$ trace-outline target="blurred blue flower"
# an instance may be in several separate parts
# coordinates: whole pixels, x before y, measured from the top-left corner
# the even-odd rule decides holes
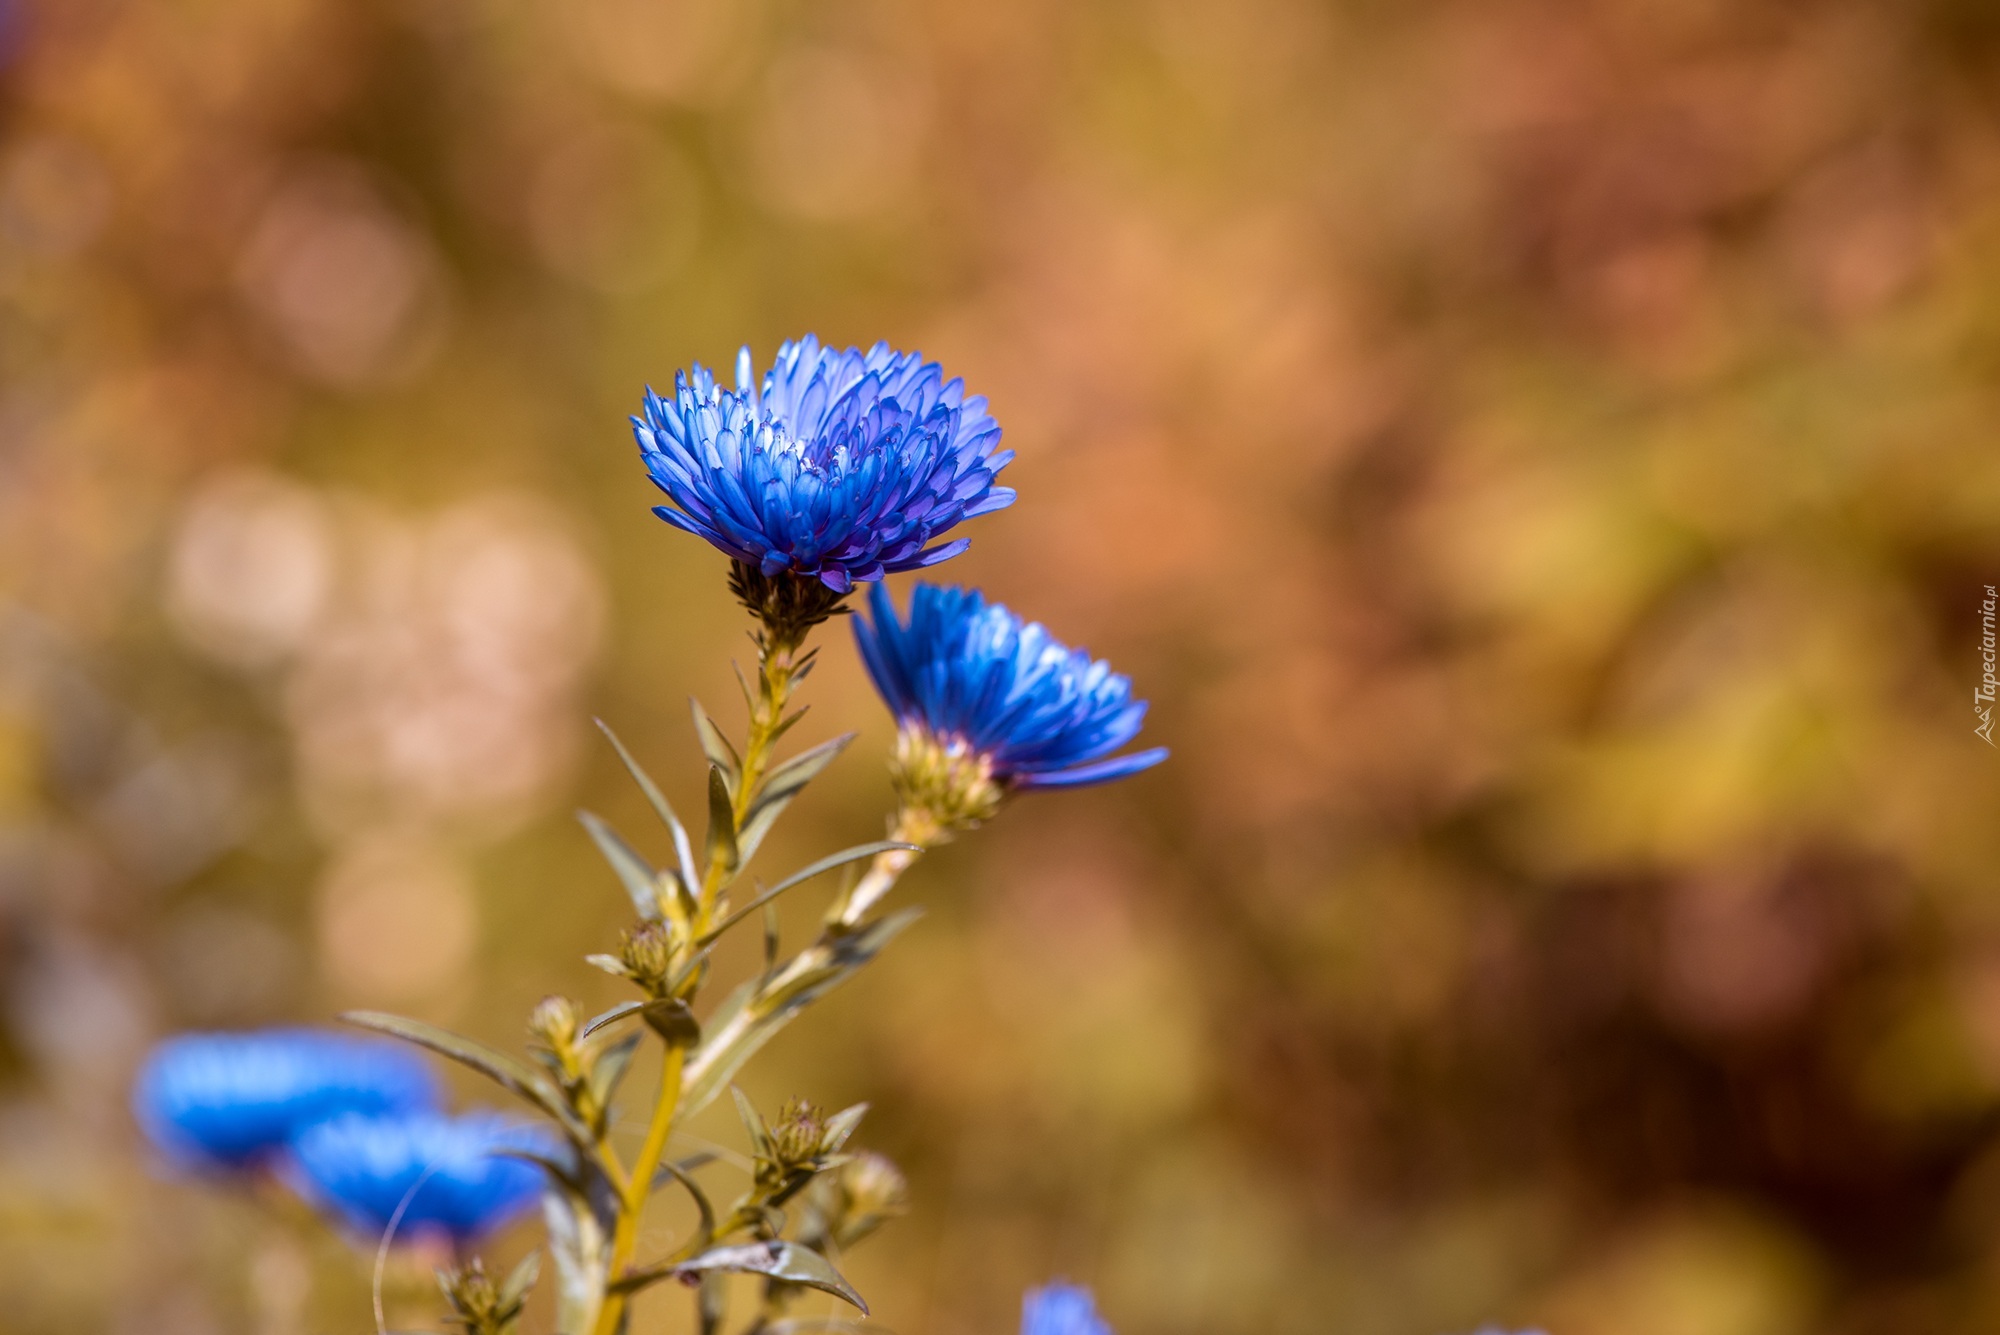
[[[439,1086],[426,1061],[401,1047],[380,1041],[310,1029],[283,1028],[244,1033],[183,1034],[158,1044],[144,1061],[134,1083],[132,1105],[139,1124],[153,1144],[176,1163],[199,1168],[250,1166],[279,1149],[305,1126],[347,1112],[387,1114],[429,1109],[438,1103]]]
[[[878,585],[870,594],[872,617],[856,618],[855,634],[864,662],[879,692],[905,728],[916,726],[947,747],[962,745],[976,755],[998,783],[1015,788],[1075,786],[1117,779],[1160,763],[1168,753],[1163,747],[1111,757],[1139,733],[1147,704],[1133,698],[1129,679],[1113,672],[1107,663],[1057,642],[1038,623],[1024,623],[1003,605],[987,603],[977,590],[919,584],[914,591],[908,625],[900,623],[888,593]]]
[[[529,1151],[551,1157],[561,1150],[545,1130],[488,1113],[453,1117],[433,1112],[396,1117],[343,1116],[306,1129],[294,1141],[286,1176],[301,1196],[365,1234],[380,1235],[401,1208],[397,1235],[441,1233],[456,1241],[472,1239],[509,1221],[535,1201],[544,1179],[543,1169],[503,1151]]]
[[[1110,1327],[1095,1312],[1093,1297],[1088,1289],[1058,1282],[1042,1288],[1028,1291],[1023,1300],[1021,1335],[1111,1335]]]
[[[675,502],[654,512],[770,578],[784,571],[818,579],[837,594],[890,573],[936,564],[964,550],[967,540],[936,541],[964,519],[1004,508],[1015,494],[994,481],[1013,454],[997,449],[1000,433],[982,397],[966,397],[962,380],[946,381],[938,365],[879,343],[868,351],[827,349],[812,336],[783,345],[760,390],[753,384],[749,348],[738,353],[735,391],[725,390],[701,364],[677,375],[671,400],[647,390],[643,415],[632,422],[651,479]]]

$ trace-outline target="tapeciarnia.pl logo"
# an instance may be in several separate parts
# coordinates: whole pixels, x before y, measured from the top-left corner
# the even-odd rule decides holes
[[[1981,684],[1974,689],[1975,714],[1979,721],[1974,732],[1991,747],[1995,745],[1993,734],[1995,690],[2000,690],[2000,677],[1996,677],[1996,608],[2000,606],[2000,595],[1993,584],[1985,586],[1986,596],[1981,606],[1982,631],[1980,644],[1983,672]]]

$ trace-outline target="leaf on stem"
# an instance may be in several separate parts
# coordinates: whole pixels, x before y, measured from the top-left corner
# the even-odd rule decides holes
[[[862,1299],[824,1256],[797,1243],[774,1240],[711,1249],[673,1268],[675,1274],[699,1274],[718,1271],[762,1274],[781,1281],[804,1285],[839,1297],[866,1315],[869,1309]]]
[[[776,1157],[771,1136],[766,1122],[754,1104],[742,1090],[732,1085],[731,1092],[741,1120],[751,1141],[754,1155],[759,1158],[771,1159]]]
[[[661,820],[667,825],[673,838],[679,861],[679,875],[684,887],[691,890],[699,881],[693,858],[691,842],[685,828],[659,789],[620,740],[602,720],[595,720]]]
[[[607,1026],[637,1013],[646,1004],[642,999],[620,1003],[590,1019],[578,1032],[579,1039],[586,1038]],[[609,956],[593,956],[592,959],[613,959]],[[623,974],[623,964],[619,962],[619,972]]]
[[[735,784],[741,773],[741,761],[735,749],[699,702],[690,697],[690,704],[695,728],[704,753],[715,768],[721,770],[733,795]]]
[[[803,964],[794,976],[790,965],[774,980],[752,979],[734,991],[708,1020],[705,1027],[713,1046],[704,1046],[690,1057],[678,1118],[690,1117],[708,1104],[755,1053],[809,1004],[853,975],[922,914],[913,906],[873,922],[858,931],[816,941],[792,963]],[[772,995],[766,987],[782,982],[784,991]]]
[[[857,734],[850,732],[820,744],[772,768],[759,789],[751,809],[753,813],[761,806],[774,801],[786,801],[795,796],[827,767],[854,739]]]
[[[343,1022],[385,1033],[423,1047],[473,1069],[547,1113],[579,1147],[589,1151],[592,1145],[591,1135],[567,1104],[555,1085],[523,1063],[465,1037],[426,1023],[384,1013],[367,1011],[349,1011],[338,1016]]]
[[[672,1161],[663,1161],[656,1172],[652,1184],[652,1189],[656,1191],[668,1181],[677,1181],[689,1193],[699,1213],[698,1233],[699,1247],[705,1248],[714,1237],[716,1222],[713,1206],[708,1196],[683,1166]]]
[[[636,1031],[606,1047],[594,1063],[588,1076],[588,1085],[599,1109],[609,1109],[619,1086],[628,1070],[642,1036]]]
[[[869,1105],[864,1102],[849,1107],[833,1115],[826,1120],[822,1137],[822,1152],[829,1155],[838,1152],[852,1135],[869,1109]]]
[[[871,858],[882,852],[900,849],[922,853],[921,846],[900,841],[886,840],[851,847],[819,859],[782,880],[730,915],[701,938],[698,944],[708,945],[721,936],[727,929],[787,891],[817,876],[841,866]]]
[[[741,865],[737,832],[734,822],[733,803],[730,788],[721,769],[711,764],[708,789],[709,813],[708,851],[711,858],[719,860],[725,869],[733,871]]]
[[[643,920],[658,921],[663,917],[660,895],[663,877],[606,822],[589,811],[578,811],[577,816],[619,878],[639,915]]]

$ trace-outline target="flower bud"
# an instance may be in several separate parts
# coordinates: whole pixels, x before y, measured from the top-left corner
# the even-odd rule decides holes
[[[908,1186],[905,1177],[891,1160],[878,1153],[864,1151],[844,1166],[837,1179],[846,1207],[846,1213],[851,1219],[870,1218],[878,1220],[900,1215],[908,1209]]]
[[[655,996],[662,995],[673,967],[675,944],[671,931],[661,923],[648,922],[627,930],[622,941],[621,960],[631,977],[642,987]]]
[[[883,1223],[908,1211],[907,1181],[887,1157],[871,1152],[862,1152],[817,1180],[808,1195],[806,1214],[801,1236],[818,1250],[847,1250],[877,1230]]]
[[[574,1043],[578,1026],[578,1016],[574,1005],[569,999],[559,996],[550,996],[543,999],[530,1015],[529,1028],[531,1035],[558,1055],[570,1051]]]
[[[787,1169],[810,1165],[823,1154],[829,1132],[822,1111],[815,1105],[805,1099],[792,1099],[781,1111],[779,1121],[772,1131],[772,1142],[779,1165]]]

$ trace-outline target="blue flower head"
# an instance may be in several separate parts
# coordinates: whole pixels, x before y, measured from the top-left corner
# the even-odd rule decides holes
[[[428,1109],[438,1104],[439,1085],[425,1061],[401,1047],[370,1039],[310,1029],[279,1028],[247,1033],[183,1034],[158,1044],[143,1062],[133,1087],[132,1106],[142,1129],[157,1148],[175,1162],[194,1168],[243,1168],[262,1162],[304,1127],[342,1113],[394,1114]]]
[[[1093,1297],[1088,1289],[1058,1282],[1042,1288],[1031,1290],[1024,1296],[1021,1335],[1111,1335],[1110,1328],[1095,1311]]]
[[[758,389],[747,346],[738,354],[735,390],[725,389],[703,365],[677,375],[671,400],[647,390],[643,416],[633,419],[637,441],[653,482],[674,502],[655,511],[664,521],[696,534],[768,580],[785,572],[819,581],[836,596],[887,574],[936,564],[966,549],[967,539],[942,540],[960,521],[1006,507],[1015,494],[994,481],[1013,454],[998,449],[1000,431],[980,396],[967,397],[960,379],[945,380],[939,365],[879,343],[868,351],[833,351],[811,336],[784,344]]]
[[[426,1112],[397,1117],[343,1116],[306,1129],[294,1142],[286,1175],[300,1195],[367,1236],[379,1236],[395,1218],[398,1236],[442,1234],[456,1242],[476,1238],[511,1220],[534,1202],[544,1179],[542,1169],[505,1151],[530,1151],[549,1157],[561,1151],[545,1130],[486,1113],[455,1117]]]
[[[1133,697],[1129,679],[1113,672],[1107,663],[1059,643],[1038,623],[1025,623],[1003,605],[989,604],[977,590],[919,584],[913,594],[908,624],[899,621],[893,603],[879,584],[870,594],[871,617],[857,618],[854,631],[863,660],[878,690],[903,727],[896,766],[907,798],[968,798],[972,807],[956,814],[975,822],[990,814],[1000,795],[1011,789],[1076,786],[1118,779],[1157,764],[1168,755],[1163,747],[1113,756],[1138,734],[1147,705]],[[933,807],[947,825],[968,823]]]

